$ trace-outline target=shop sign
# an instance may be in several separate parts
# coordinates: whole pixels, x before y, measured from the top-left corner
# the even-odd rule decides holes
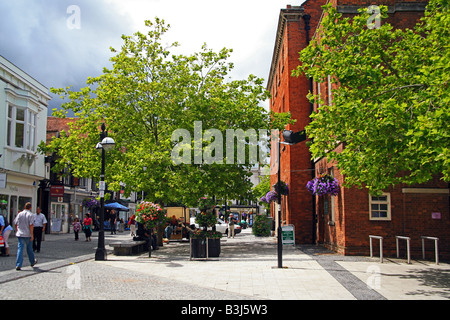
[[[282,226],[282,244],[285,245],[295,245],[295,240],[294,225],[285,225],[287,226]]]
[[[50,196],[55,197],[63,197],[64,195],[64,186],[62,185],[52,185],[50,189]]]

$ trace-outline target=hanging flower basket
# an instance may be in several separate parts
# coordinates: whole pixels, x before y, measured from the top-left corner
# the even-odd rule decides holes
[[[147,229],[151,229],[155,227],[165,221],[165,217],[166,215],[164,210],[158,204],[151,202],[147,202],[145,201],[140,203],[136,211],[136,221],[145,225]]]
[[[94,208],[99,206],[99,202],[96,199],[86,198],[82,201],[82,206],[83,206],[89,209]]]
[[[321,175],[312,180],[307,183],[306,187],[312,194],[320,196],[329,194],[334,196],[338,194],[339,190],[339,184],[337,180],[331,176],[326,174],[327,175]]]
[[[265,195],[260,198],[260,202],[267,203],[269,203],[266,198],[266,195]]]
[[[280,181],[280,182],[273,185],[274,191],[277,193],[281,193],[281,195],[288,195],[289,193],[289,189],[287,183]],[[279,186],[280,184],[280,188]]]
[[[273,201],[277,201],[278,197],[278,196],[277,192],[273,191],[269,191],[266,195],[265,198],[267,203],[269,203]]]

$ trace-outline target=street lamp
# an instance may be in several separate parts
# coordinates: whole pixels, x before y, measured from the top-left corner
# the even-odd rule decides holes
[[[283,133],[284,142],[281,142],[281,139],[278,139],[278,200],[278,219],[277,238],[278,264],[278,268],[282,268],[282,230],[281,225],[282,221],[281,216],[281,178],[280,174],[281,170],[281,144],[288,145],[294,145],[305,140],[306,140],[306,134],[305,130],[300,131],[295,133],[290,130],[284,130]]]
[[[106,260],[106,254],[104,232],[104,207],[105,179],[105,153],[110,150],[115,146],[115,142],[112,138],[107,136],[107,131],[105,131],[105,124],[103,123],[101,127],[102,131],[100,134],[100,141],[102,142],[97,143],[96,148],[101,154],[101,171],[99,187],[100,193],[100,212],[99,223],[100,225],[98,239],[98,246],[95,255],[95,260]]]

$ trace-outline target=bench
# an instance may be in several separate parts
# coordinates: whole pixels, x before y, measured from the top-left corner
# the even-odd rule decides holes
[[[109,246],[113,247],[114,251],[114,254],[118,256],[122,256],[138,254],[142,252],[144,252],[144,248],[146,244],[146,241],[141,241],[127,240],[129,241],[124,241],[120,242],[110,243]]]

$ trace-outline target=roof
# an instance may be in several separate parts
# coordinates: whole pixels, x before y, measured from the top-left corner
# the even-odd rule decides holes
[[[63,131],[63,130],[67,132],[70,128],[69,124],[74,122],[78,120],[78,118],[61,118],[53,117],[49,116],[48,118],[47,116],[47,138],[46,136],[47,144],[51,139],[52,137],[56,136],[59,132]]]

